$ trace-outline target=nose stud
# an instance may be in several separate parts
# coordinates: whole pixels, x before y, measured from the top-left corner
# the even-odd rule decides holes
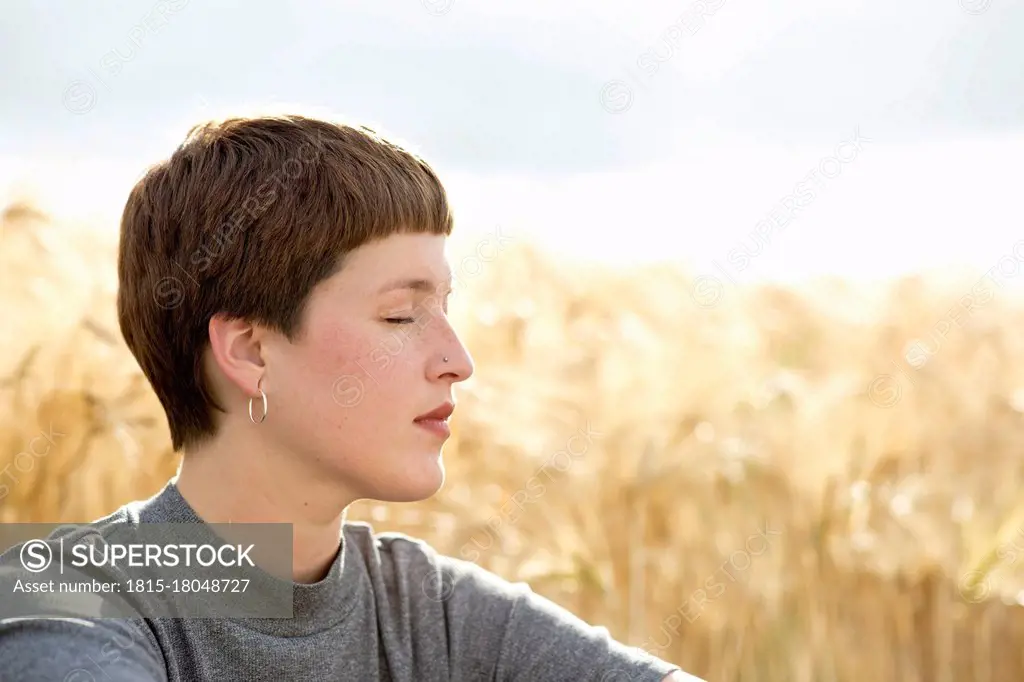
[[[446,363],[448,362],[448,358],[446,355],[443,359],[443,362]]]

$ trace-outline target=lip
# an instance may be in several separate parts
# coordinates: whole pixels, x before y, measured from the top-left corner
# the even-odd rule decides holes
[[[436,436],[446,439],[451,435],[450,427],[446,421],[438,419],[424,419],[415,421],[416,425]]]
[[[450,402],[446,402],[433,410],[418,417],[414,421],[415,424],[434,435],[446,440],[451,434],[450,427],[447,421],[454,411],[454,404]]]
[[[445,402],[431,411],[416,417],[414,421],[429,420],[436,420],[445,421],[451,416],[454,411],[454,404],[451,402]]]

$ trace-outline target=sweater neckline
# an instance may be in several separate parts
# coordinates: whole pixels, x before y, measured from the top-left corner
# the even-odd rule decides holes
[[[325,577],[314,583],[302,583],[282,579],[258,568],[253,573],[264,588],[286,592],[290,585],[293,596],[292,617],[272,618],[223,618],[244,628],[267,634],[291,637],[312,635],[337,626],[346,618],[356,603],[359,590],[370,584],[364,565],[358,556],[357,543],[345,540],[346,528],[343,524],[338,551]],[[137,517],[140,523],[190,523],[208,525],[183,496],[172,479],[154,496],[137,504]],[[217,537],[211,528],[211,537]]]

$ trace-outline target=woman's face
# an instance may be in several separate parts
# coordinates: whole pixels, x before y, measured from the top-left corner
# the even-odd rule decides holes
[[[266,429],[284,452],[293,453],[320,474],[336,479],[358,497],[392,501],[416,501],[433,495],[445,481],[440,453],[446,434],[416,421],[418,417],[454,401],[453,385],[471,377],[474,363],[447,318],[452,273],[445,254],[445,237],[427,234],[397,234],[352,251],[341,271],[315,288],[305,313],[303,333],[291,342],[279,335],[271,335],[264,344],[266,370],[262,385],[268,396],[268,419],[255,428]],[[254,408],[258,416],[261,409],[258,399]]]

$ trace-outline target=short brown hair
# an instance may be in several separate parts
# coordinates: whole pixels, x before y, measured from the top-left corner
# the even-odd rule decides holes
[[[210,390],[202,367],[210,318],[217,313],[270,326],[293,340],[300,333],[305,306],[312,289],[343,266],[345,255],[361,245],[401,232],[452,233],[452,217],[444,188],[432,168],[417,155],[382,137],[371,129],[295,115],[227,119],[193,126],[173,155],[150,168],[130,193],[121,220],[118,260],[118,315],[121,332],[167,413],[174,450],[193,445],[216,435],[213,409],[223,411]]]

